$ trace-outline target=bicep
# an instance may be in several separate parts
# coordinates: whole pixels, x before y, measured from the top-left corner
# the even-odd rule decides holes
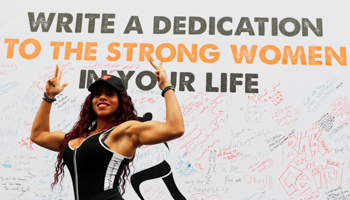
[[[66,134],[63,132],[57,131],[53,131],[51,132],[43,132],[38,136],[35,138],[31,138],[32,141],[38,145],[47,149],[58,152],[60,149],[60,147],[64,140]]]
[[[166,123],[164,123],[156,121],[149,121],[145,122],[138,122],[132,125],[128,130],[128,131],[132,136],[137,146],[146,145],[156,144],[168,141],[179,137],[180,135],[172,130]]]

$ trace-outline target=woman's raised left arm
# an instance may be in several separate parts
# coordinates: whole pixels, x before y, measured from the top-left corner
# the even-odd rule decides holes
[[[164,122],[153,121],[141,122],[135,122],[130,125],[126,132],[131,135],[133,140],[137,146],[160,143],[168,141],[182,136],[185,131],[183,118],[181,110],[173,88],[169,80],[165,71],[162,66],[162,61],[158,67],[151,61],[152,66],[156,69],[155,75],[159,82],[159,85],[163,90],[162,94],[164,95],[166,110],[166,121]],[[166,90],[164,93],[164,89]]]

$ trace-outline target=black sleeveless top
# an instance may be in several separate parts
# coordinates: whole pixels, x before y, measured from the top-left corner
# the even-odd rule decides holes
[[[108,148],[104,141],[113,129],[112,127],[107,133],[103,139],[101,140],[102,134],[95,134],[85,139],[82,144],[75,149],[72,148],[69,143],[64,147],[63,154],[63,159],[68,168],[72,178],[74,189],[75,200],[123,200],[118,189],[120,177],[123,169],[131,158],[122,155],[114,152]]]

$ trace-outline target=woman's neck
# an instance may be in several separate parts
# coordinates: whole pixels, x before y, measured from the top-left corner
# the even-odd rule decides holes
[[[101,119],[97,119],[96,124],[96,128],[94,132],[98,132],[102,130],[109,121],[110,120]]]

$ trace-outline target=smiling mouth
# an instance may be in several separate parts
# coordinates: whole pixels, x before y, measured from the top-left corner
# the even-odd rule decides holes
[[[97,107],[100,108],[104,108],[110,105],[102,103],[100,104],[98,104]]]

